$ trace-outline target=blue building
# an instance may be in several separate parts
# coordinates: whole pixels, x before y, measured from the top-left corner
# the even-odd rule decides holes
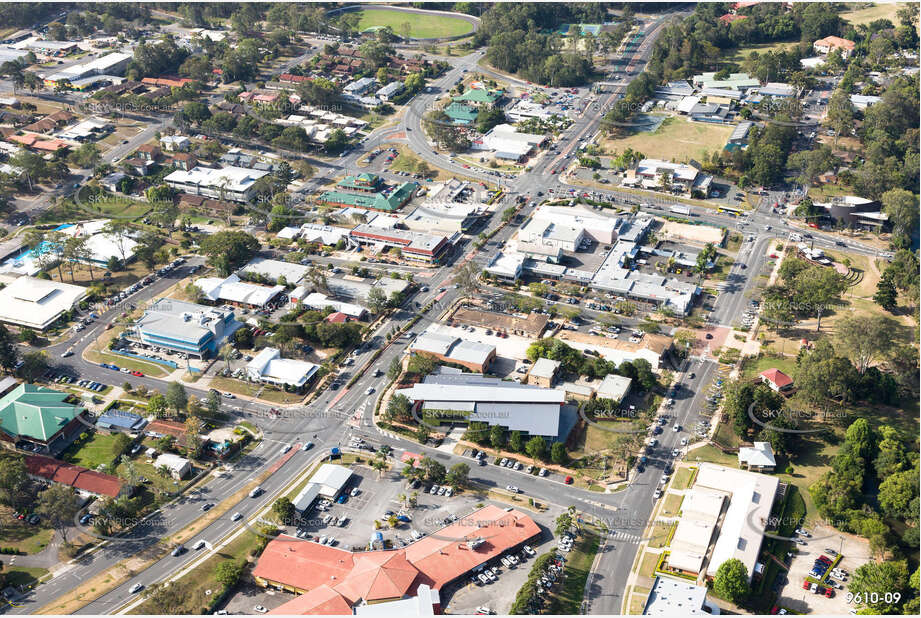
[[[168,298],[161,298],[145,312],[144,316],[138,320],[134,326],[134,339],[144,345],[162,347],[201,358],[207,358],[215,354],[227,340],[242,324],[236,320],[232,309],[221,307],[208,307]]]

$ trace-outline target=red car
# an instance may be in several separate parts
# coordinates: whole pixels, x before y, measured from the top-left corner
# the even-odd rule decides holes
[[[570,476],[566,476],[564,480],[564,483],[568,485],[573,483],[573,478]]]
[[[826,588],[824,592],[824,595],[828,598],[832,598],[834,594],[834,592],[832,588]]]
[[[135,370],[131,372],[131,375],[137,377],[144,377],[144,375],[142,372]]]
[[[809,590],[810,588],[810,583],[808,580],[804,580],[803,585],[803,589],[805,590]]]

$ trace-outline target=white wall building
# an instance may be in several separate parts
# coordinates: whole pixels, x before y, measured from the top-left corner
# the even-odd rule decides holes
[[[0,322],[31,328],[41,331],[49,327],[65,312],[73,308],[87,296],[87,290],[80,286],[26,276],[21,276],[0,291]]]
[[[314,363],[293,359],[282,359],[279,350],[275,348],[264,348],[246,366],[247,377],[251,380],[281,386],[287,386],[299,389],[311,382],[318,370],[318,366]]]
[[[249,201],[254,192],[256,181],[270,172],[231,166],[219,169],[198,166],[189,171],[176,170],[164,178],[165,182],[170,186],[184,193],[244,203]]]

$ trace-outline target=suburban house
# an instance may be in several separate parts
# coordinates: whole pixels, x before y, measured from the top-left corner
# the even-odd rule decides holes
[[[34,479],[51,482],[73,487],[81,497],[118,498],[129,493],[131,488],[116,476],[102,473],[79,466],[63,462],[53,458],[40,455],[26,455],[24,459],[28,475]]]
[[[850,40],[834,36],[828,36],[814,42],[813,49],[820,54],[826,54],[830,53],[834,50],[839,50],[842,59],[848,59],[855,49],[855,42]]]

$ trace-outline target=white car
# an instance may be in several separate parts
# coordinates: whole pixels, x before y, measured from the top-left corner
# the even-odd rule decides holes
[[[547,469],[541,468],[539,472],[539,476],[544,477],[546,477],[548,473]]]
[[[676,432],[678,432],[680,429],[680,425],[676,423],[673,427],[673,431]]]
[[[256,605],[253,610],[259,613],[267,613],[268,611],[265,607],[260,605]]]
[[[239,520],[243,517],[241,513],[239,512],[235,512],[231,517],[231,521],[235,522]]]
[[[519,489],[515,486],[510,485],[506,485],[506,490],[510,492],[515,494],[519,493]]]
[[[529,545],[525,545],[523,548],[527,555],[532,556],[536,555],[536,552]]]
[[[490,581],[494,581],[498,580],[496,575],[492,569],[487,569],[483,572]]]
[[[673,449],[671,454],[673,458],[674,457],[678,457],[680,454],[680,450],[676,448],[674,449]]]
[[[682,438],[680,443],[682,447],[683,446],[686,446],[688,443],[688,438]]]
[[[129,590],[129,594],[134,594],[138,592],[143,589],[144,585],[140,583],[135,583]]]
[[[361,491],[358,487],[354,488],[350,491],[350,497],[354,497],[358,496],[361,492]]]
[[[365,391],[365,395],[370,395],[375,392],[375,388],[374,387],[370,387]]]
[[[489,579],[482,573],[478,574],[477,575],[477,579],[484,585],[489,583]]]

